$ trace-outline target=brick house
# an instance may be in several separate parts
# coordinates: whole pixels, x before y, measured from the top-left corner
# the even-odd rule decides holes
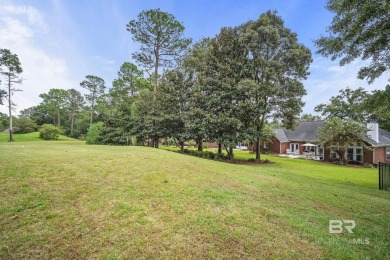
[[[295,130],[290,130],[283,128],[275,129],[275,136],[272,141],[268,146],[269,151],[278,154],[301,155],[308,153],[312,154],[314,158],[322,160],[328,160],[334,156],[336,156],[329,148],[318,145],[317,131],[324,123],[324,121],[314,121],[312,122],[302,122],[297,126]],[[369,143],[372,149],[373,150],[365,149],[358,145],[354,145],[350,146],[346,155],[347,160],[352,161],[356,161],[364,163],[371,163],[376,164],[379,162],[390,162],[390,132],[380,129],[377,123],[370,123],[366,125],[369,130],[367,134],[370,138]]]

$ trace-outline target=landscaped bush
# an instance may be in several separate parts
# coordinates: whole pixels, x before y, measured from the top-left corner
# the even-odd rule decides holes
[[[362,162],[351,160],[347,162],[349,163],[347,164],[356,165],[362,165]]]
[[[43,124],[39,130],[39,137],[45,140],[54,140],[58,139],[58,138],[61,133],[61,129],[51,124]]]
[[[104,125],[104,123],[102,122],[99,122],[92,124],[89,129],[86,138],[86,144],[98,144],[98,138],[102,129],[103,129]]]
[[[251,162],[256,162],[256,159],[254,158],[250,158],[246,161]]]

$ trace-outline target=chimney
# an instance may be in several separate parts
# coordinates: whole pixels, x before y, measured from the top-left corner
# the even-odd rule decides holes
[[[379,143],[379,127],[378,123],[367,123],[368,132],[367,133],[368,137],[369,137],[376,142]]]

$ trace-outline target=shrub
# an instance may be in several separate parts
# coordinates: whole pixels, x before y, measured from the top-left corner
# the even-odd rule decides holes
[[[225,153],[218,154],[219,153],[215,154],[215,160],[224,160],[228,159],[227,155],[223,154]]]
[[[251,162],[256,162],[256,159],[254,158],[250,158],[246,161]]]
[[[13,133],[15,133],[22,134],[35,132],[38,128],[38,126],[34,121],[29,118],[25,117],[20,117],[18,118],[13,118]]]
[[[267,159],[263,160],[264,163],[271,163],[271,161]]]
[[[98,122],[93,124],[92,124],[89,129],[86,138],[86,144],[98,144],[98,138],[100,134],[100,133],[104,126],[103,122]]]
[[[353,165],[362,165],[362,162],[351,160],[347,162],[350,164]]]
[[[187,149],[183,149],[182,153],[186,154],[190,154],[191,150]]]
[[[51,124],[43,124],[39,130],[39,137],[45,140],[57,140],[60,134],[61,134],[61,130],[57,127]]]
[[[204,151],[203,153],[205,157],[205,158],[214,159],[215,159],[215,156],[216,154],[210,151]]]

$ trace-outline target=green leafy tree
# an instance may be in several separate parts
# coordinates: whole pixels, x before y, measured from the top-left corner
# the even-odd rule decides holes
[[[332,23],[327,29],[329,36],[321,36],[321,38],[315,41],[319,53],[327,57],[329,56],[334,60],[341,58],[340,65],[343,66],[350,63],[358,58],[365,60],[370,60],[369,66],[362,67],[358,74],[358,78],[362,79],[366,78],[370,84],[377,78],[390,69],[390,61],[389,57],[390,47],[390,33],[389,35],[390,21],[389,17],[390,9],[390,3],[386,0],[372,0],[368,1],[354,0],[328,0],[326,8],[335,14]]]
[[[187,117],[189,101],[188,103],[189,94],[189,90],[192,83],[191,79],[183,68],[178,68],[174,70],[168,71],[162,76],[161,90],[158,96],[158,110],[161,114],[158,119],[158,124],[161,129],[162,136],[173,138],[177,146],[183,151],[184,147],[184,142],[188,140],[188,137],[185,126]]]
[[[276,118],[281,118],[283,125],[291,128],[298,119],[303,103],[301,99],[306,92],[301,81],[307,78],[309,66],[312,60],[310,50],[298,42],[297,35],[284,26],[283,20],[274,12],[269,11],[260,16],[258,20],[249,22],[243,25],[240,39],[246,48],[246,54],[248,62],[247,67],[242,73],[245,78],[239,84],[240,93],[239,104],[240,110],[242,114],[241,119],[245,115],[249,119],[248,128],[253,133],[249,133],[256,145],[256,160],[260,160],[260,138],[267,119],[271,117]]]
[[[171,14],[163,12],[159,9],[151,9],[153,10],[142,11],[138,16],[138,20],[131,20],[127,25],[127,29],[133,36],[133,40],[141,44],[140,52],[137,52],[132,55],[134,59],[148,70],[154,70],[153,74],[154,86],[154,99],[156,98],[159,73],[159,68],[171,65],[173,60],[182,54],[183,51],[188,47],[191,42],[191,39],[183,38],[183,34],[185,27]]]
[[[209,118],[208,123],[208,138],[224,145],[230,159],[234,158],[233,149],[238,143],[243,140],[245,131],[244,131],[242,122],[246,119],[240,117],[239,109],[237,105],[238,97],[238,85],[243,75],[247,63],[245,47],[240,40],[239,28],[222,28],[219,34],[214,38],[209,41],[207,61],[204,82],[200,82],[201,88],[201,92],[205,94],[204,106]]]
[[[14,127],[14,133],[22,134],[35,132],[38,128],[38,126],[32,119],[25,117],[18,117],[20,118],[15,118],[13,119]]]
[[[323,114],[321,115],[330,118],[337,117],[343,119],[351,119],[357,122],[367,122],[369,117],[366,107],[366,101],[370,94],[362,88],[360,88],[353,90],[348,87],[339,91],[339,95],[331,97],[328,104],[320,104],[315,107],[315,111]]]
[[[53,122],[53,116],[51,111],[49,111],[48,107],[42,103],[36,106],[30,107],[20,111],[20,117],[27,117],[33,120],[36,124],[41,125],[45,124],[45,123],[49,124],[49,123]]]
[[[52,112],[53,113],[54,123],[55,125],[56,123],[59,128],[61,125],[61,113],[64,108],[66,104],[66,100],[68,95],[67,91],[63,89],[59,89],[53,88],[54,89],[50,89],[48,93],[44,93],[39,95],[43,100],[42,103],[46,108],[47,110]]]
[[[299,120],[299,121],[304,122],[309,122],[322,120],[322,117],[318,115],[314,115],[305,113],[303,114],[302,114]]]
[[[358,123],[354,121],[349,119],[345,120],[335,117],[327,120],[324,124],[318,131],[319,143],[325,147],[332,149],[338,155],[341,164],[346,164],[345,155],[348,150],[349,146],[354,143],[362,145],[364,147],[368,147],[368,143],[367,128]]]
[[[91,75],[87,75],[85,80],[80,83],[80,86],[89,91],[89,94],[85,94],[85,98],[88,102],[90,106],[90,125],[92,125],[93,121],[93,116],[95,112],[95,108],[96,106],[99,102],[101,97],[104,93],[105,88],[105,83],[103,79],[99,77]]]
[[[207,94],[204,88],[207,78],[206,72],[208,68],[209,57],[210,39],[206,38],[194,44],[193,48],[189,50],[188,55],[183,59],[183,63],[180,64],[188,75],[186,77],[188,82],[186,87],[187,97],[187,109],[185,123],[186,137],[189,139],[196,140],[198,146],[198,150],[202,151],[202,141],[205,139],[209,139],[210,127],[210,120],[209,110],[207,110]]]
[[[68,114],[69,112],[70,130],[70,134],[73,138],[74,134],[74,127],[76,116],[82,112],[82,109],[85,102],[83,97],[80,92],[75,89],[70,89],[68,90],[67,91],[67,95],[65,101],[67,106]]]
[[[390,132],[390,86],[388,84],[384,90],[377,90],[373,91],[371,95],[365,100],[365,108],[367,109],[369,116],[369,120],[377,121],[380,127]]]
[[[0,49],[0,75],[4,76],[6,80],[7,89],[7,93],[9,116],[9,142],[13,141],[12,134],[13,134],[12,113],[12,109],[15,105],[12,101],[12,97],[16,91],[22,91],[19,89],[17,89],[12,85],[17,84],[21,84],[23,79],[18,76],[23,72],[18,56],[16,54],[12,54],[10,50],[6,49]]]
[[[143,73],[139,70],[138,69],[136,65],[129,62],[124,62],[121,66],[121,67],[118,73],[118,79],[113,82],[113,86],[121,87],[125,93],[124,94],[132,96],[139,90],[140,83],[139,82],[142,78]]]

